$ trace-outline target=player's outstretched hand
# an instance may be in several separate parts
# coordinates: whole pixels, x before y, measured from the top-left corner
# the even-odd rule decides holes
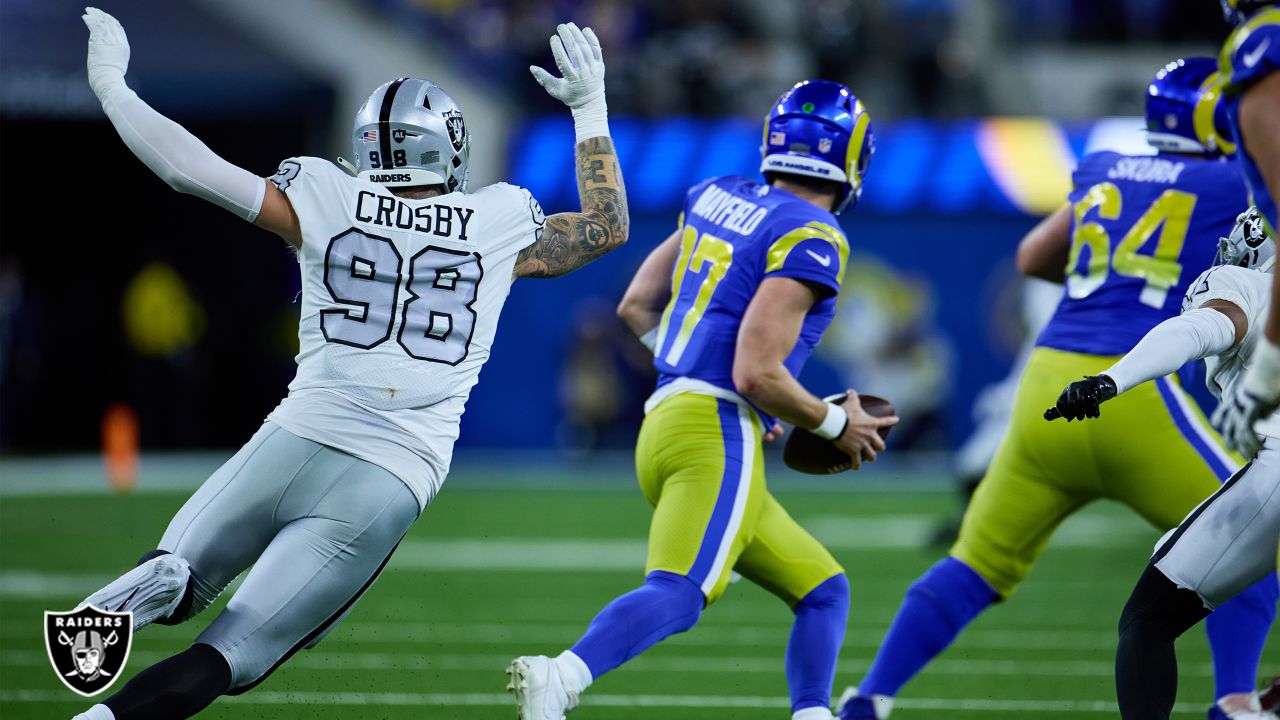
[[[1253,429],[1255,421],[1275,410],[1275,404],[1265,402],[1260,398],[1241,387],[1242,383],[1236,383],[1230,393],[1223,395],[1219,404],[1212,417],[1212,422],[1220,431],[1224,441],[1229,448],[1243,455],[1246,459],[1254,457],[1261,448],[1261,440]]]
[[[840,406],[846,411],[848,418],[844,431],[834,442],[836,446],[848,454],[852,459],[852,467],[856,470],[864,460],[870,462],[875,461],[877,453],[885,450],[885,444],[877,430],[895,425],[899,422],[898,416],[876,417],[868,413],[863,409],[857,392],[849,388],[845,402]]]
[[[89,30],[87,61],[88,78],[92,89],[101,98],[109,85],[117,81],[122,82],[127,69],[130,57],[130,48],[126,34],[118,20],[111,15],[93,7],[86,7],[82,18]]]
[[[1069,421],[1087,418],[1096,418],[1100,416],[1100,404],[1114,397],[1117,393],[1117,386],[1111,378],[1105,375],[1087,376],[1082,380],[1072,383],[1061,393],[1054,407],[1044,413],[1045,420],[1053,420],[1062,416]]]
[[[563,77],[557,77],[539,66],[530,66],[530,71],[538,83],[553,97],[561,101],[571,109],[580,109],[598,99],[603,99],[605,69],[600,42],[591,28],[580,29],[573,23],[558,25],[556,34],[550,38],[551,51],[556,65]]]

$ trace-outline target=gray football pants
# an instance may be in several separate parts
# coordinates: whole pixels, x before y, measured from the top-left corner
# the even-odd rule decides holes
[[[1162,573],[1180,587],[1196,591],[1209,609],[1217,608],[1243,590],[1276,570],[1278,546],[1280,542],[1280,441],[1268,437],[1262,449],[1251,463],[1223,484],[1221,488],[1198,506],[1182,523],[1161,541],[1152,559]]]
[[[194,591],[192,615],[208,606],[232,580],[252,564],[252,569],[222,612],[197,639],[224,654],[232,670],[231,695],[251,689],[299,649],[315,646],[345,615],[371,584],[419,513],[418,501],[404,483],[386,470],[335,449],[297,436],[268,421],[251,440],[198,489],[171,521],[159,547],[189,561]]]

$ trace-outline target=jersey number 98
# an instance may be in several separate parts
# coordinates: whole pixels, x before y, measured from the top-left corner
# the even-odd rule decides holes
[[[321,311],[321,329],[327,341],[370,350],[391,338],[402,282],[409,297],[403,304],[397,341],[407,354],[417,359],[454,365],[466,358],[477,317],[473,309],[483,272],[479,253],[429,246],[410,258],[407,281],[401,275],[404,259],[391,241],[353,228],[333,238],[325,254],[324,283],[335,303],[349,307]]]

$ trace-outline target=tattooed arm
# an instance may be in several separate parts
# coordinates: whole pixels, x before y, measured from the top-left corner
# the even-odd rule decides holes
[[[560,213],[547,217],[541,238],[519,254],[514,272],[517,277],[557,277],[585,265],[627,242],[629,221],[626,196],[620,167],[611,139],[607,136],[598,136],[578,142],[576,149],[576,168],[582,211],[577,213]]]
[[[557,77],[536,65],[529,68],[535,79],[552,96],[565,103],[573,114],[576,140],[575,166],[582,211],[578,213],[560,213],[547,218],[540,238],[519,254],[514,271],[515,277],[555,277],[579,268],[627,241],[629,220],[627,204],[620,166],[608,129],[604,87],[604,62],[599,40],[590,28],[579,29],[574,23],[560,24],[550,40],[551,53],[563,77]]]

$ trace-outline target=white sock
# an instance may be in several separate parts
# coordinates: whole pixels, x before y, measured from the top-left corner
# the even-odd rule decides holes
[[[792,716],[792,720],[832,720],[834,716],[828,708],[820,707],[808,707],[795,712]]]
[[[566,650],[554,659],[555,663],[563,681],[567,692],[579,694],[592,684],[593,680],[591,673],[585,662],[570,650]]]
[[[101,703],[93,706],[84,712],[76,716],[72,720],[115,720],[115,716],[109,708]]]

